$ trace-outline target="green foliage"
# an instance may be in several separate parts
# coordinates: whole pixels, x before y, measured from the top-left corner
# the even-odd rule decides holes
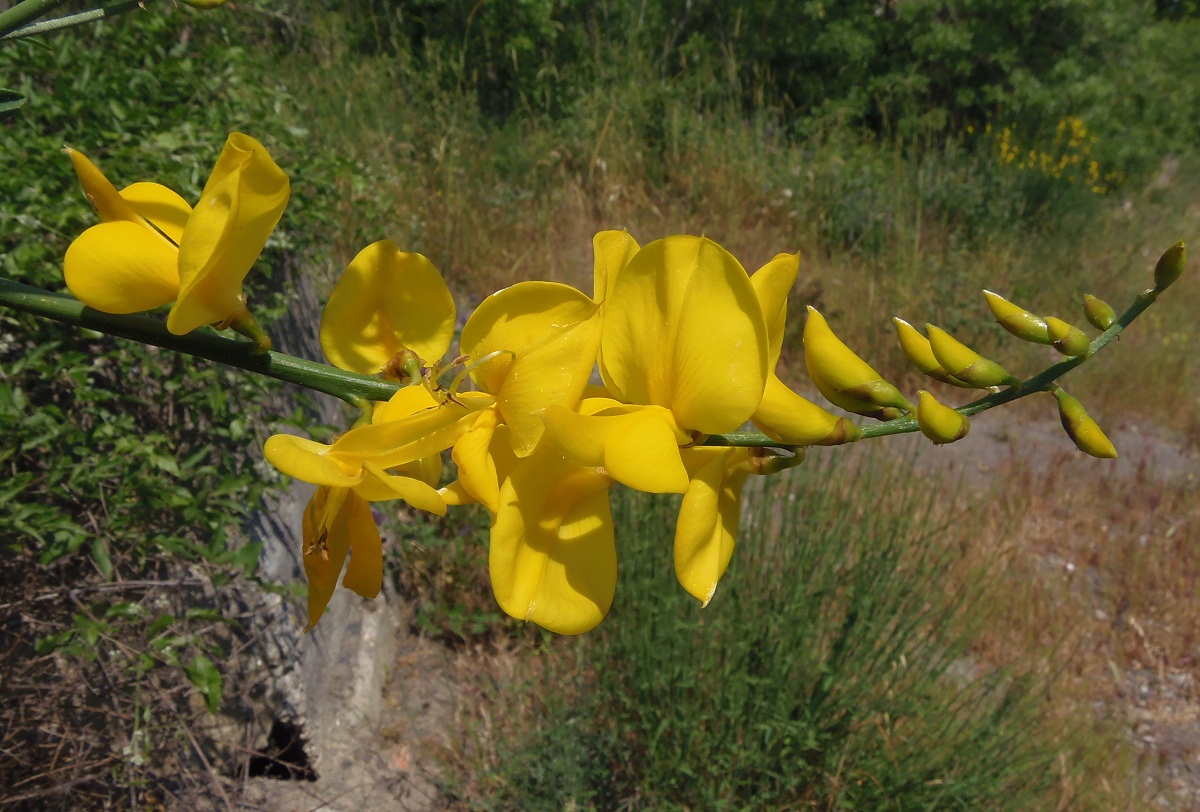
[[[1056,785],[1059,751],[1038,719],[1045,678],[1003,673],[975,674],[966,650],[980,615],[978,586],[956,577],[955,552],[940,540],[948,521],[930,490],[894,474],[840,471],[818,463],[750,497],[735,559],[711,604],[703,610],[674,583],[670,555],[674,505],[663,499],[620,494],[615,505],[621,549],[621,578],[615,608],[598,633],[561,653],[545,678],[555,687],[518,686],[543,722],[536,731],[494,734],[497,751],[482,789],[487,808],[559,809],[572,802],[582,808],[729,809],[758,808],[864,809],[1037,809]],[[526,712],[516,699],[514,715]]]

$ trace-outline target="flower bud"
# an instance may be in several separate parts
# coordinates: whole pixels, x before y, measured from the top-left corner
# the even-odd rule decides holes
[[[1047,324],[1045,320],[1021,308],[993,292],[985,290],[983,292],[989,307],[997,322],[1010,333],[1026,341],[1044,344],[1050,344],[1053,340],[1048,336]]]
[[[970,419],[955,410],[939,402],[928,392],[923,390],[918,392],[917,420],[922,433],[935,444],[947,444],[963,438],[968,434],[970,427]]]
[[[1083,307],[1085,316],[1090,324],[1098,330],[1105,331],[1116,321],[1116,313],[1107,303],[1090,294],[1083,294]]]
[[[943,330],[931,324],[927,324],[927,331],[932,351],[939,364],[951,375],[975,388],[985,388],[1002,385],[1017,385],[1019,380],[1006,371],[1000,364],[983,357],[963,344]]]
[[[939,381],[961,387],[969,387],[969,385],[953,377],[939,364],[933,354],[929,340],[908,322],[895,316],[893,320],[896,327],[899,345],[909,362],[927,376]]]
[[[1060,419],[1065,431],[1079,449],[1092,456],[1100,458],[1117,458],[1118,454],[1113,445],[1096,423],[1087,413],[1080,402],[1060,388],[1053,391],[1058,404]]]
[[[834,334],[821,314],[810,306],[804,330],[805,359],[810,376],[820,392],[835,405],[852,412],[881,419],[891,419],[905,412],[913,412],[913,407],[895,386],[883,380],[877,372],[851,350]]]
[[[1081,330],[1056,317],[1047,317],[1046,322],[1053,345],[1062,354],[1073,357],[1087,354],[1090,349],[1090,340]]]
[[[1185,269],[1187,262],[1187,254],[1184,241],[1180,241],[1168,249],[1159,259],[1154,270],[1155,291],[1160,293],[1176,281]]]

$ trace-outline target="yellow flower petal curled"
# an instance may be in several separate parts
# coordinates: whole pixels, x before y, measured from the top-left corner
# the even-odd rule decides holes
[[[837,445],[861,439],[861,430],[846,418],[837,416],[794,392],[777,377],[776,369],[781,353],[787,313],[787,299],[799,269],[799,254],[779,254],[751,276],[751,283],[763,314],[768,336],[768,376],[762,400],[751,418],[752,422],[773,440],[796,445]]]
[[[91,227],[70,244],[64,260],[64,277],[71,294],[88,306],[106,313],[122,314],[149,310],[173,301],[178,293],[177,251],[168,241],[145,226],[129,221],[110,221]]]
[[[673,236],[645,245],[620,273],[606,304],[601,352],[601,374],[607,388],[619,400],[627,403],[661,406],[671,410],[679,427],[708,434],[735,430],[751,416],[761,400],[767,374],[767,338],[765,324],[749,278],[735,258],[717,244],[701,237]]]
[[[841,408],[866,416],[889,419],[895,415],[895,410],[913,412],[913,407],[893,385],[883,380],[879,373],[847,347],[833,332],[822,315],[810,305],[804,331],[805,360],[810,376],[822,395]]]
[[[862,438],[862,430],[847,418],[834,415],[820,406],[797,394],[773,375],[768,380],[762,401],[752,417],[752,422],[766,435],[776,441],[792,445],[807,446],[813,445],[830,446],[854,442]]]
[[[594,260],[594,300],[598,302],[606,301],[619,274],[639,249],[638,243],[625,231],[608,230],[597,233],[593,238]]]
[[[460,350],[476,362],[496,353],[471,371],[472,378],[486,391],[493,394],[502,417],[510,427],[514,451],[521,457],[530,454],[545,431],[540,411],[552,404],[573,408],[580,399],[596,361],[600,343],[601,305],[570,286],[549,282],[522,282],[487,297],[467,321],[460,339]]]
[[[908,361],[921,372],[938,381],[961,387],[971,386],[953,377],[939,364],[932,351],[929,340],[908,322],[895,316],[893,322],[897,330],[898,342]]]
[[[1054,391],[1059,410],[1060,420],[1064,429],[1077,447],[1083,452],[1095,457],[1115,459],[1119,456],[1114,446],[1097,424],[1088,414],[1080,401],[1059,388]]]
[[[64,151],[70,159],[77,177],[88,201],[103,222],[124,221],[141,224],[142,219],[95,164],[84,155],[76,150],[66,147]]]
[[[308,621],[306,631],[311,630],[320,619],[336,587],[337,580],[350,553],[350,564],[343,584],[366,598],[374,598],[382,586],[382,548],[381,539],[368,502],[347,489],[319,487],[306,508],[303,520],[303,559],[308,582]]]
[[[413,350],[425,362],[437,362],[446,352],[452,339],[455,325],[455,307],[453,299],[440,274],[428,259],[421,254],[402,252],[391,240],[381,240],[360,251],[343,273],[323,312],[320,329],[321,345],[327,359],[340,368],[365,374],[376,374],[403,349]]]
[[[975,388],[986,388],[994,386],[1019,384],[1019,380],[1010,374],[999,364],[983,357],[960,342],[948,333],[931,324],[926,324],[927,331],[932,351],[939,364],[950,374]]]
[[[453,446],[452,457],[458,469],[458,486],[494,514],[499,510],[500,486],[503,476],[497,463],[493,440],[499,427],[506,440],[508,428],[499,426],[500,414],[494,407],[481,412],[471,427]]]
[[[1078,328],[1056,317],[1047,317],[1046,320],[1049,337],[1054,348],[1066,356],[1073,357],[1087,354],[1090,350],[1090,342],[1086,335]]]
[[[1048,331],[1047,321],[1023,309],[1004,298],[990,291],[984,290],[983,292],[992,313],[998,323],[1010,333],[1024,340],[1048,345],[1052,340]]]
[[[586,467],[602,468],[607,475],[631,488],[652,493],[683,493],[688,487],[688,477],[680,456],[680,445],[690,443],[691,438],[679,429],[669,411],[661,406],[615,406],[584,415],[560,406],[549,406],[544,413],[548,439],[552,440],[573,463]]]
[[[677,578],[686,591],[706,606],[711,601],[719,581],[725,572],[731,559],[737,536],[740,517],[740,494],[746,478],[752,473],[750,449],[700,447],[685,450],[685,458],[692,477],[682,503],[676,527],[674,546],[674,561]]]
[[[518,462],[500,490],[500,508],[493,520],[489,552],[489,566],[494,593],[501,608],[512,617],[528,620],[560,634],[578,634],[595,628],[607,613],[616,589],[617,563],[608,493],[612,480],[593,470],[573,465],[552,444],[543,442],[529,456]]]
[[[179,336],[204,325],[222,322],[245,309],[242,297],[242,283],[280,218],[289,198],[290,185],[287,177],[255,139],[240,133],[233,133],[229,137],[186,227],[179,246],[180,293],[167,319],[168,329]]]
[[[918,425],[922,433],[935,444],[947,444],[961,439],[967,435],[970,429],[970,421],[966,416],[936,400],[929,392],[923,390],[918,392],[918,402],[917,411]]]

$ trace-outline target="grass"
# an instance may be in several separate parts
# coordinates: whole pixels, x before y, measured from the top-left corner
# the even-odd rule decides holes
[[[993,809],[1106,808],[1083,776],[1097,765],[1098,743],[1114,741],[1111,730],[1091,744],[1056,725],[1081,721],[1051,705],[1056,673],[983,661],[970,648],[1000,588],[963,540],[970,516],[907,476],[903,466],[876,456],[854,471],[827,459],[756,490],[749,499],[737,557],[712,604],[703,610],[674,583],[669,554],[675,507],[669,500],[619,493],[614,505],[622,556],[617,605],[599,633],[577,641],[560,640],[501,682],[480,681],[487,692],[461,751],[454,793],[462,807],[550,809]]]

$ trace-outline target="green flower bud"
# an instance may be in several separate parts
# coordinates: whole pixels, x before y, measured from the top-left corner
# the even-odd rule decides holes
[[[1087,413],[1080,402],[1060,388],[1053,391],[1058,404],[1060,419],[1064,429],[1077,447],[1085,453],[1098,458],[1117,458],[1118,454],[1113,445],[1096,423]]]
[[[1090,349],[1090,340],[1081,330],[1056,317],[1047,317],[1046,322],[1053,345],[1062,354],[1073,357],[1087,354]]]
[[[927,331],[932,351],[939,364],[951,375],[975,388],[988,388],[994,386],[1019,384],[1019,380],[1006,371],[1000,364],[983,357],[963,344],[943,330],[931,324],[927,324]]]
[[[992,292],[984,290],[984,294],[990,309],[998,323],[1009,332],[1021,339],[1035,343],[1050,344],[1053,340],[1049,337],[1046,321]]]
[[[1088,322],[1098,330],[1105,331],[1116,321],[1116,313],[1107,303],[1090,294],[1083,294],[1083,309]]]
[[[1155,291],[1160,292],[1168,287],[1178,279],[1186,267],[1187,261],[1187,254],[1184,241],[1180,241],[1167,250],[1159,259],[1154,270]]]
[[[955,410],[937,401],[929,392],[923,390],[918,392],[917,418],[919,427],[922,433],[935,444],[945,444],[957,441],[968,434],[970,427],[970,419]]]

